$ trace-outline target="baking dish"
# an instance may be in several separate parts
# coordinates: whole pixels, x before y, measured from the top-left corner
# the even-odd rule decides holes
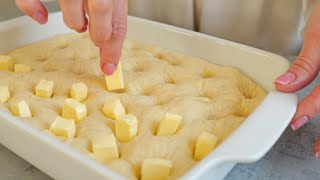
[[[284,131],[294,114],[297,106],[297,95],[281,93],[274,90],[273,81],[277,76],[286,71],[289,66],[288,61],[282,57],[265,51],[213,37],[175,27],[134,17],[128,17],[128,37],[134,40],[157,45],[187,54],[204,58],[213,63],[237,67],[267,91],[268,95],[253,113],[249,116],[245,122],[211,153],[184,175],[181,179],[222,179],[232,168],[238,162],[253,162],[261,158],[273,145]],[[0,111],[0,142],[5,146],[50,176],[56,179],[121,179],[125,178],[76,151],[59,141],[31,127],[4,111]],[[72,32],[63,23],[61,13],[50,14],[48,24],[41,26],[26,17],[17,18],[0,24],[0,53],[5,53],[15,48],[58,34]]]

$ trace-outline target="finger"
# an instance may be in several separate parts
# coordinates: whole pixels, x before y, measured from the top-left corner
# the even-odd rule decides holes
[[[47,10],[44,5],[39,1],[41,0],[17,0],[15,1],[17,6],[22,12],[35,20],[40,24],[44,24],[47,22],[48,18],[48,14]]]
[[[89,32],[90,30],[90,36],[92,40],[96,46],[101,47],[105,42],[106,41],[110,39],[112,31],[112,21],[113,1],[111,0],[89,0],[88,2],[87,0],[88,8],[88,12],[90,20],[90,27]]]
[[[102,71],[107,75],[112,75],[119,61],[122,51],[123,44],[126,36],[127,30],[127,25],[128,5],[128,1],[126,0],[114,0],[113,14],[112,23],[112,32],[111,39],[104,44],[100,49],[100,56],[101,58],[100,63]]]
[[[320,160],[320,137],[317,137],[319,138],[315,141],[314,148],[314,152],[317,159]]]
[[[317,85],[308,96],[303,99],[298,105],[298,108],[296,113],[291,124],[291,128],[294,130],[296,130],[303,126],[304,124],[312,118],[318,113],[320,112],[320,85]]]
[[[60,7],[63,14],[63,18],[66,25],[70,28],[78,32],[85,32],[87,29],[87,20],[85,16],[84,9],[84,1],[82,0],[59,0]]]
[[[318,73],[320,66],[320,25],[319,21],[320,17],[320,5],[318,5],[312,14],[308,22],[305,35],[302,49],[298,57],[287,73],[279,77],[275,80],[275,84],[277,89],[284,92],[294,92],[304,87],[314,80]]]

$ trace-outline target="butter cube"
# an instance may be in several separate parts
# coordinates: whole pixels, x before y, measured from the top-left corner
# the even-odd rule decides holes
[[[0,55],[0,70],[8,70],[12,71],[14,66],[14,61],[13,57],[4,55]]]
[[[8,101],[10,98],[11,97],[10,92],[8,88],[8,86],[0,86],[0,103],[4,103]]]
[[[74,137],[76,132],[76,128],[75,123],[73,119],[66,119],[59,116],[55,119],[55,120],[51,125],[49,130],[55,135],[58,136],[67,137],[65,138],[70,138]]]
[[[22,73],[29,72],[31,71],[31,67],[29,65],[23,64],[15,64],[14,67],[14,72],[18,73]]]
[[[157,158],[150,158],[143,161],[141,172],[141,180],[165,180],[169,177],[172,166],[172,162],[168,160]]]
[[[113,74],[114,75],[109,76],[105,76],[105,78],[107,86],[108,91],[119,90],[124,89],[124,83],[123,79],[121,63],[119,62],[117,67]]]
[[[86,117],[87,115],[87,110],[85,104],[83,104],[73,99],[69,98],[70,99],[66,99],[62,109],[62,117],[65,118],[69,119],[70,118],[74,120],[77,122]]]
[[[130,140],[135,136],[137,135],[137,128],[138,122],[135,116],[130,114],[126,114],[128,115],[123,115],[119,117],[120,118],[115,121],[115,128],[116,136],[117,140],[122,142],[126,142]]]
[[[117,145],[115,137],[113,134],[108,134],[110,135],[98,136],[93,138],[92,143],[92,149],[97,158],[106,160],[115,159],[119,158],[119,154]]]
[[[88,92],[88,88],[85,83],[80,82],[82,83],[75,83],[72,85],[70,95],[71,93],[71,98],[72,98],[80,102],[85,100],[86,98],[87,100]]]
[[[22,101],[15,102],[10,104],[10,108],[13,115],[23,117],[32,117],[32,115],[28,105],[26,101],[22,100]]]
[[[194,158],[196,160],[200,160],[202,159],[213,150],[217,143],[218,139],[216,136],[207,132],[203,132],[198,138],[195,149]]]
[[[168,135],[172,135],[176,132],[179,125],[182,119],[182,116],[177,114],[167,113],[166,114],[165,119],[161,120],[157,131],[157,135],[161,135],[163,136]]]
[[[36,96],[44,98],[51,98],[53,94],[54,82],[45,80],[41,80],[35,87],[35,92]]]
[[[109,100],[104,104],[103,109],[104,115],[114,120],[119,119],[120,116],[126,114],[126,113],[125,109],[118,98],[113,98]]]

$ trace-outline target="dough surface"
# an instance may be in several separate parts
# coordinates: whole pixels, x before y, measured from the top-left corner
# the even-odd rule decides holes
[[[258,105],[262,101],[266,94],[261,88],[235,68],[219,66],[198,58],[192,57],[158,47],[139,43],[126,40],[121,59],[125,85],[125,90],[117,92],[108,92],[103,75],[99,67],[99,50],[95,48],[87,34],[70,34],[61,35],[14,50],[8,54],[15,58],[15,63],[23,63],[31,66],[33,71],[25,73],[15,73],[11,71],[0,71],[0,84],[9,86],[12,98],[6,103],[0,105],[1,109],[10,112],[9,106],[12,101],[24,100],[29,104],[33,117],[20,119],[35,128],[45,132],[58,115],[61,115],[61,110],[65,99],[70,97],[70,89],[73,83],[84,82],[88,87],[88,99],[83,102],[87,106],[88,116],[76,124],[76,138],[70,139],[58,138],[62,141],[76,149],[93,157],[90,140],[95,135],[114,133],[114,121],[103,115],[102,108],[104,103],[110,98],[115,96],[120,99],[127,112],[136,116],[138,120],[138,135],[129,142],[125,143],[118,143],[120,158],[116,160],[100,162],[123,175],[133,179],[139,178],[141,165],[144,159],[151,158],[164,158],[172,161],[173,167],[170,174],[170,179],[175,179],[182,175],[198,162],[193,159],[193,154],[196,140],[203,131],[209,132],[218,137],[220,143],[234,131]],[[181,114],[183,118],[176,134],[172,136],[155,136],[159,122],[164,117],[166,112]],[[42,79],[54,81],[55,85],[52,98],[40,98],[34,95],[34,87]]]

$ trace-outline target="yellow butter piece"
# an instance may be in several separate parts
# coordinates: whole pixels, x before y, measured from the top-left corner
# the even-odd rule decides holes
[[[8,70],[12,71],[14,67],[14,61],[13,57],[4,55],[0,55],[0,70]]]
[[[32,117],[32,115],[29,107],[26,101],[22,100],[20,101],[11,103],[10,106],[11,111],[13,115],[23,117]]]
[[[124,89],[124,84],[122,70],[121,63],[119,62],[117,67],[113,74],[114,75],[109,76],[105,76],[106,84],[107,84],[107,88],[109,91],[118,90]]]
[[[150,158],[143,161],[141,172],[141,180],[165,180],[169,177],[172,166],[172,162],[168,160],[157,158]]]
[[[182,116],[177,114],[167,113],[166,114],[165,119],[161,120],[157,131],[157,135],[172,135],[176,132],[179,125],[182,119]]]
[[[70,99],[66,99],[62,109],[62,117],[65,118],[69,119],[70,118],[75,120],[76,123],[87,116],[87,110],[85,104],[83,104],[73,99],[69,98]]]
[[[72,85],[70,93],[71,97],[72,98],[80,102],[85,101],[83,100],[87,99],[88,93],[88,88],[85,83],[79,82],[81,83],[75,83]]]
[[[23,64],[15,64],[14,67],[14,72],[18,73],[22,73],[29,72],[31,71],[31,67],[29,65]]]
[[[70,138],[74,137],[76,132],[76,128],[75,123],[73,119],[66,119],[59,116],[55,119],[55,121],[51,124],[50,128],[50,132],[54,134],[56,136],[60,136],[68,138]]]
[[[119,158],[119,154],[117,145],[115,137],[113,134],[109,134],[107,135],[102,135],[94,137],[92,141],[92,149],[97,158],[104,160],[116,159]]]
[[[10,92],[8,86],[0,86],[0,103],[4,103],[8,101],[11,97]]]
[[[43,98],[51,98],[53,94],[54,83],[53,81],[41,80],[40,81],[35,87],[35,92],[36,96]]]
[[[115,121],[115,127],[116,137],[118,141],[125,142],[130,141],[133,137],[137,135],[137,130],[138,122],[135,116],[130,114],[126,114],[128,115],[123,115],[119,117],[120,118]]]
[[[106,116],[114,120],[119,119],[120,116],[126,114],[125,108],[124,108],[122,104],[118,98],[112,98],[108,100],[107,101],[103,107],[103,111],[105,115]]]
[[[218,141],[218,138],[214,135],[207,132],[203,132],[198,138],[195,149],[194,158],[196,160],[200,160],[204,158],[206,156],[213,150],[216,145]]]

